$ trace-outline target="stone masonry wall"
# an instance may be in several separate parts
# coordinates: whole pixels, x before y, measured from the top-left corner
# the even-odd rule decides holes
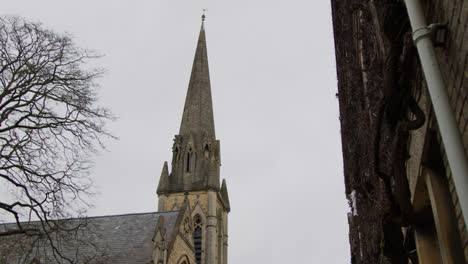
[[[196,263],[192,249],[189,248],[186,242],[182,239],[180,235],[178,235],[175,241],[167,263],[170,264],[180,264],[179,262],[185,255],[188,259],[190,264],[191,263]]]
[[[190,192],[187,196],[191,208],[193,208],[196,203],[198,202],[204,211],[205,213],[207,210],[207,192],[205,191],[193,191],[195,192]],[[166,203],[166,210],[168,211],[177,210],[180,208],[184,201],[185,197],[185,193],[181,192],[182,193],[173,193],[168,196]]]

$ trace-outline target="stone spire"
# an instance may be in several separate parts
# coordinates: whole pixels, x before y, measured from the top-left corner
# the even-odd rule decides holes
[[[173,148],[173,154],[171,166],[172,172],[167,176],[166,168],[163,169],[157,193],[162,194],[177,192],[199,190],[220,190],[219,168],[220,166],[220,146],[215,133],[208,63],[204,24],[204,15],[203,15],[201,28],[186,97],[184,109],[179,134],[175,136]]]
[[[227,187],[225,179],[223,179],[220,191],[221,197],[224,204],[224,206],[225,210],[229,212],[230,210],[230,205],[228,193]]]
[[[201,28],[186,97],[179,134],[175,136],[172,151],[171,173],[166,163],[164,163],[157,192],[159,198],[158,205],[159,211],[176,210],[181,210],[180,215],[185,216],[184,207],[189,210],[187,214],[199,219],[199,223],[202,227],[197,234],[198,244],[194,244],[194,253],[198,263],[202,258],[204,264],[227,263],[228,230],[227,223],[230,207],[227,186],[225,180],[220,187],[220,141],[216,140],[213,113],[204,24],[205,15],[203,15]],[[184,195],[184,203],[180,204],[180,195]],[[193,216],[190,211],[190,204],[194,205]]]
[[[188,135],[191,133],[199,135],[206,134],[215,139],[215,133],[213,111],[211,93],[210,81],[204,25],[204,20],[205,16],[203,14],[202,23],[195,55],[188,89],[180,128],[179,135],[183,136]]]
[[[167,161],[164,163],[160,178],[157,190],[158,193],[164,193],[168,191],[169,185],[168,187],[169,183],[168,174],[169,174],[168,170],[168,166]]]

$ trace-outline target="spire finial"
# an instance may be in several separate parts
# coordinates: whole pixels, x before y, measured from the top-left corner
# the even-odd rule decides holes
[[[209,9],[205,8],[201,10],[203,11],[202,17],[202,21],[203,23],[206,17],[205,14],[205,12]]]

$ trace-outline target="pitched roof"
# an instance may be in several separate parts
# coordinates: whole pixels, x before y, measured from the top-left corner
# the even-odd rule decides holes
[[[108,216],[92,217],[86,219],[86,227],[79,232],[74,233],[70,238],[64,239],[56,244],[67,257],[72,259],[79,263],[83,263],[86,259],[95,258],[89,263],[112,263],[116,264],[123,263],[147,264],[152,262],[152,254],[153,244],[152,239],[158,219],[160,215],[164,216],[167,233],[167,237],[171,234],[176,222],[179,211],[173,211],[169,212],[159,212]],[[26,257],[25,252],[28,251],[27,245],[38,245],[31,242],[31,238],[21,235],[17,235],[0,238],[0,263],[15,263],[21,259],[32,259],[31,255]],[[46,249],[46,256],[42,255],[40,263],[54,263],[52,249],[43,243],[38,246]],[[5,224],[0,226],[0,230],[5,230],[14,228],[14,224]],[[71,219],[71,222],[77,223],[84,219]],[[39,252],[44,251],[35,249]]]

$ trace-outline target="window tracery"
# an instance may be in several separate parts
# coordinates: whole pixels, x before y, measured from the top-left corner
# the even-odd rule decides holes
[[[194,219],[194,228],[193,237],[194,241],[195,253],[196,264],[201,264],[202,250],[202,232],[203,224],[200,216],[196,215]]]
[[[189,217],[185,218],[183,226],[184,231],[184,235],[188,238],[190,236],[191,230],[191,226],[189,218],[187,218]]]

